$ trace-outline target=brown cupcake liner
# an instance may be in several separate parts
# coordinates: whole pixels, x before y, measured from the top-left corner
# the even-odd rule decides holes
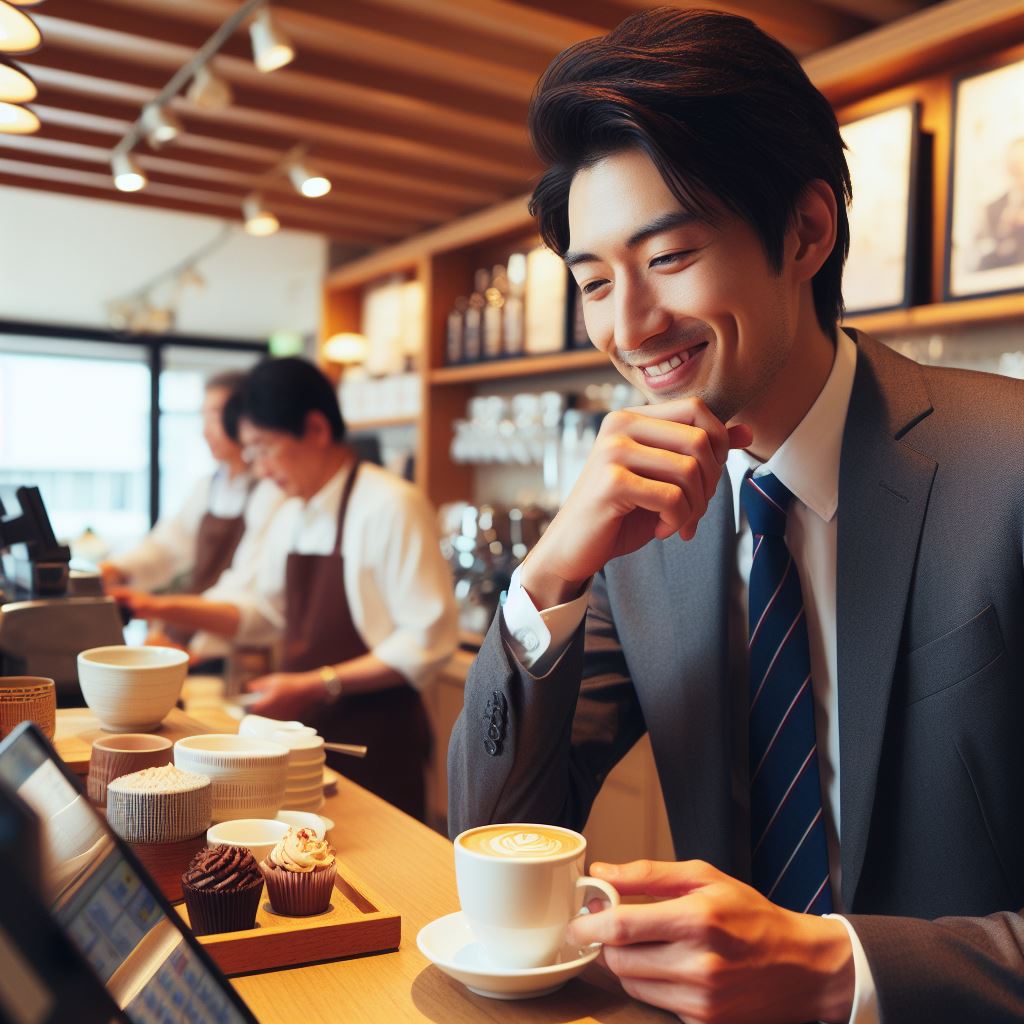
[[[263,887],[262,881],[245,889],[227,892],[208,891],[195,888],[182,880],[181,887],[188,912],[191,929],[197,935],[203,935],[251,929],[255,926],[256,913],[262,897]]]
[[[294,872],[274,866],[265,859],[260,866],[263,872],[272,909],[276,913],[287,916],[307,916],[324,912],[329,908],[337,871],[335,864],[315,868],[309,872]]]

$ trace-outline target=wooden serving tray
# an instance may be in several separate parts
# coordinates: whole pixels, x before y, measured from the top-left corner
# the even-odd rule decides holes
[[[59,708],[56,713],[56,730],[53,743],[58,753],[74,774],[88,775],[92,744],[96,738],[118,735],[102,730],[93,712],[88,708]],[[178,708],[173,708],[158,729],[152,730],[153,734],[166,737],[173,743],[179,739],[189,736],[212,732],[208,727],[188,716]]]
[[[197,937],[224,973],[230,975],[294,966],[362,954],[394,951],[399,947],[401,938],[401,919],[398,913],[389,907],[339,862],[335,888],[330,907],[325,913],[306,917],[287,917],[273,913],[265,889],[256,917],[256,928],[249,930],[206,935]],[[188,924],[187,908],[182,904],[175,908]]]

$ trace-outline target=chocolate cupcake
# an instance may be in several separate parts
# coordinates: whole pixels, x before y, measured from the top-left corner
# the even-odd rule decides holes
[[[318,838],[312,830],[305,828],[290,828],[260,865],[265,879],[272,909],[277,913],[289,916],[304,916],[323,912],[329,908],[337,871],[334,852],[326,841]]]
[[[263,879],[259,866],[249,850],[243,847],[220,845],[213,848],[205,848],[195,855],[180,882],[193,932],[198,935],[250,929],[254,927],[256,913],[262,893]]]

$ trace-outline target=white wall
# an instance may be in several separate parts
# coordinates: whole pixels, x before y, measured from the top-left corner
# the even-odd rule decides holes
[[[106,302],[137,288],[216,237],[224,222],[221,218],[0,186],[0,319],[107,328]],[[321,283],[326,269],[327,243],[322,236],[288,229],[263,239],[245,235],[240,220],[226,245],[199,264],[205,288],[187,287],[179,304],[175,333],[258,339],[280,330],[315,333],[319,324]]]

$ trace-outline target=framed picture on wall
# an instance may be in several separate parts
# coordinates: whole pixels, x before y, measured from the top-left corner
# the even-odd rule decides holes
[[[843,276],[843,293],[847,314],[873,312],[907,306],[912,302],[914,212],[916,205],[919,140],[919,108],[917,103],[909,103],[841,125],[840,130],[847,147],[847,159],[851,177],[853,198],[849,212],[850,230],[850,250]]]
[[[1024,58],[1019,60],[963,77],[954,83],[951,165],[945,261],[945,297],[952,299],[1024,290]]]

